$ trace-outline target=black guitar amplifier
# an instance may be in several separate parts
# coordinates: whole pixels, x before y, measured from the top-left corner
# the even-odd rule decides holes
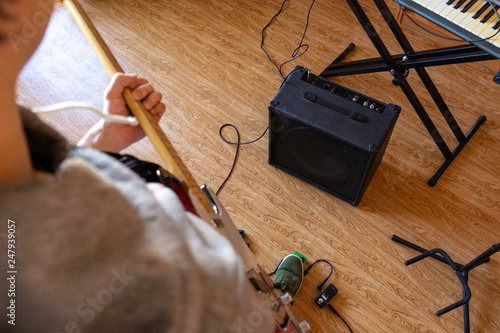
[[[381,161],[401,108],[391,104],[386,104],[313,74],[303,67],[297,67],[287,79],[269,105],[269,163],[274,166],[287,172],[354,205],[358,204]]]

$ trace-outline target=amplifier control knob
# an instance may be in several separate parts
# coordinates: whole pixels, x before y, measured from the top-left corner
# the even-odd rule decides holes
[[[357,102],[359,98],[360,97],[356,95],[356,97],[355,95],[352,99],[353,102]]]

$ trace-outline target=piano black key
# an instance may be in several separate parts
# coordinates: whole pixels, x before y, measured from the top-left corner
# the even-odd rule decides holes
[[[496,15],[494,10],[493,9],[489,9],[491,10],[482,18],[481,23],[484,23],[495,14]],[[498,6],[494,6],[496,7]],[[498,8],[494,8],[496,9]]]
[[[485,4],[473,15],[473,19],[475,19],[479,18],[480,15],[489,8],[491,7],[490,4],[487,3]]]
[[[454,3],[453,2],[456,0],[448,0],[446,4],[446,5],[450,5]]]
[[[495,5],[495,10],[493,15],[495,15],[499,21],[496,22],[492,29],[495,30],[499,29],[500,27],[500,20],[499,15],[500,17],[500,12],[497,12],[500,10],[500,6]]]
[[[475,5],[478,0],[472,0],[468,2],[461,11],[463,13],[467,12],[473,5]]]
[[[467,0],[460,0],[454,5],[454,9],[457,9],[461,7]]]

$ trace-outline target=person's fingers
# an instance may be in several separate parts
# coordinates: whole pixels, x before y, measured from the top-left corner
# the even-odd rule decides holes
[[[148,95],[147,96],[142,102],[143,106],[148,110],[152,110],[155,106],[161,102],[162,98],[163,97],[161,93],[156,91],[154,91]]]
[[[157,122],[159,122],[164,114],[166,110],[166,108],[165,104],[161,103],[159,103],[151,110],[150,111],[153,116]]]
[[[138,85],[134,88],[133,89],[132,96],[137,100],[142,100],[155,91],[154,87],[145,80],[143,82],[141,79],[137,79],[143,84]]]
[[[138,79],[136,74],[115,73],[113,76],[110,83],[107,88],[105,93],[105,97],[107,100],[111,100],[115,99],[122,98],[122,95],[124,88],[135,84]]]
[[[130,88],[135,89],[145,84],[147,84],[150,82],[146,79],[141,77],[137,77],[136,75],[136,81],[130,84]]]
[[[126,112],[126,106],[123,97],[123,90],[127,87],[133,89],[132,96],[137,100],[141,102],[145,109],[149,110],[156,120],[159,121],[163,115],[167,107],[161,102],[163,97],[161,93],[155,90],[153,86],[146,79],[137,77],[135,74],[130,74],[118,73],[113,76],[104,96],[108,102],[108,112],[113,113],[119,113]]]

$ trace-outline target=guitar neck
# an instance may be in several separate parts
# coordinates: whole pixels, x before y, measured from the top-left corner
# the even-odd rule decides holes
[[[199,186],[175,150],[157,121],[154,118],[149,111],[144,108],[141,103],[132,97],[132,89],[126,88],[123,93],[124,98],[131,112],[136,118],[158,153],[166,168],[173,176],[182,181],[207,212],[213,212],[212,203]],[[122,68],[77,0],[60,0],[69,12],[90,44],[109,75],[112,76],[117,73],[124,73]]]

